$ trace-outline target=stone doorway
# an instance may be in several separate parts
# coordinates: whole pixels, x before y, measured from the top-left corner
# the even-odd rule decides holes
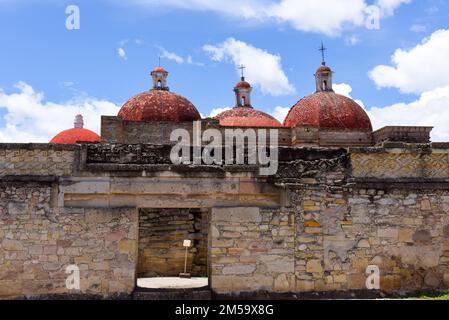
[[[138,246],[137,283],[138,287],[157,289],[166,288],[196,288],[208,285],[208,243],[209,209],[193,209],[183,208],[175,209],[171,208],[159,209],[139,209],[139,235]],[[187,281],[178,278],[179,274],[184,272],[185,254],[185,247],[183,247],[183,240],[191,240],[192,246],[188,249],[187,262],[187,272],[191,274],[192,279]]]

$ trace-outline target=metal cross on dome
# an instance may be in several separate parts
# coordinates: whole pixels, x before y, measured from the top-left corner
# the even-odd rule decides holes
[[[320,46],[319,51],[321,51],[322,55],[322,64],[325,65],[325,52],[327,49],[326,47],[325,49],[323,42],[321,44],[321,48]]]
[[[246,69],[246,66],[242,64],[241,64],[239,68],[237,68],[241,70],[241,76],[243,80],[244,78],[244,69]]]

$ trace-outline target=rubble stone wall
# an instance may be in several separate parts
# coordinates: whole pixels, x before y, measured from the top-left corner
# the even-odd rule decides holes
[[[15,175],[33,175],[56,176],[64,176],[71,175],[77,168],[77,153],[81,147],[74,145],[63,145],[41,144],[0,144],[0,176]]]
[[[133,292],[135,281],[135,272],[137,260],[137,214],[135,209],[74,209],[53,207],[54,186],[27,183],[23,185],[16,183],[0,184],[0,297],[31,296],[54,294],[86,294],[112,295]],[[80,291],[68,290],[66,286],[66,268],[70,265],[77,265],[80,270]]]
[[[278,174],[261,178],[251,171],[246,172],[248,182],[255,181],[280,195],[268,205],[254,204],[255,190],[246,190],[236,203],[222,202],[223,206],[213,205],[199,209],[211,212],[207,230],[198,234],[196,226],[172,239],[176,243],[192,231],[197,233],[202,262],[193,262],[192,266],[203,265],[206,255],[212,290],[222,293],[252,292],[262,290],[277,292],[297,292],[366,289],[367,267],[373,264],[380,269],[380,290],[393,292],[449,288],[449,144],[415,145],[390,144],[381,148],[322,149],[285,148],[280,150]],[[118,175],[129,180],[129,197],[134,197],[139,189],[143,198],[153,191],[141,187],[147,176],[137,174],[140,167],[158,169],[158,163],[165,163],[163,147],[150,149],[145,145],[135,154],[138,159],[119,164],[121,172],[107,172],[108,148],[94,145],[93,149],[103,150],[98,157],[88,157],[89,146],[0,145],[0,242],[0,297],[87,293],[104,295],[129,294],[134,290],[139,260],[139,225],[138,208],[129,208],[118,201],[118,194],[111,189],[95,189],[81,183],[85,178],[92,182],[97,177]],[[173,177],[162,171],[158,180],[167,197],[174,195],[188,202],[193,188],[170,188]],[[73,264],[80,266],[81,292],[66,289],[66,267]],[[98,195],[107,197],[108,205],[101,209],[94,207],[84,208],[82,199]],[[73,201],[60,201],[71,182],[60,177],[74,175],[79,183],[72,191]],[[220,180],[208,185],[213,190],[206,196],[222,200],[226,195],[219,191],[224,182]],[[203,171],[201,167],[190,172],[177,175],[177,179],[192,179]],[[86,160],[91,164],[106,164],[102,170],[83,172]],[[113,153],[114,163],[126,160],[126,151]],[[209,234],[207,254],[203,252]],[[129,167],[134,175],[128,174]]]

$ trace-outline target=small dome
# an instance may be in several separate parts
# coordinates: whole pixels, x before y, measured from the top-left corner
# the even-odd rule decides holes
[[[154,72],[158,73],[156,72],[163,73],[167,73],[167,72],[163,67],[159,66],[157,67],[152,71]]]
[[[281,123],[273,117],[261,111],[256,110],[251,107],[236,107],[232,109],[224,112],[223,112],[215,117],[220,123],[220,125],[225,126],[253,127],[282,127]]]
[[[49,143],[62,144],[74,144],[80,142],[100,142],[101,137],[94,132],[90,130],[84,128],[84,123],[82,114],[77,114],[75,118],[74,124],[74,128],[63,131],[56,135]]]
[[[163,121],[180,123],[178,122],[188,122],[200,120],[201,116],[193,104],[185,98],[179,95],[166,90],[158,90],[154,89],[135,96],[126,102],[120,110],[118,115],[121,119],[129,121]]]
[[[343,129],[363,129],[372,130],[372,124],[367,114],[360,105],[351,99],[341,95],[337,94],[332,91],[327,91],[323,92],[318,92],[302,99],[290,110],[284,122],[284,126],[292,127],[299,124],[311,125],[322,128]]]
[[[316,72],[317,74],[321,72],[332,72],[331,68],[327,66],[324,64],[322,65],[318,68]]]
[[[201,119],[199,112],[191,102],[185,98],[177,94],[170,91],[167,82],[168,72],[159,65],[151,73],[154,87],[150,90],[134,96],[123,105],[118,114],[121,119],[129,121],[148,121],[175,122],[175,123],[196,121]]]
[[[243,88],[247,88],[247,89],[251,88],[251,85],[247,82],[245,80],[241,80],[243,81],[238,82],[235,87],[237,89]]]
[[[74,144],[78,142],[100,142],[101,139],[99,135],[92,131],[87,129],[81,128],[72,128],[61,132],[54,137],[50,142],[56,144]]]

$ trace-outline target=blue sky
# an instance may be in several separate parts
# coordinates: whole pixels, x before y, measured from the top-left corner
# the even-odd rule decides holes
[[[193,102],[205,117],[213,110],[234,106],[233,87],[238,80],[238,63],[247,65],[247,80],[254,85],[253,106],[280,117],[302,97],[314,91],[313,73],[320,64],[319,46],[322,40],[328,49],[325,59],[335,72],[335,82],[339,91],[356,99],[369,111],[375,127],[391,124],[437,125],[435,140],[449,140],[449,133],[443,122],[449,122],[449,80],[441,72],[449,69],[449,63],[441,55],[448,57],[449,41],[449,0],[343,0],[339,1],[281,0],[218,1],[214,0],[128,0],[125,4],[114,0],[82,1],[44,0],[38,1],[0,0],[0,35],[3,44],[0,56],[0,141],[45,141],[64,128],[71,127],[77,108],[84,113],[87,126],[99,132],[100,113],[112,114],[130,97],[151,87],[149,72],[158,64],[158,56],[162,56],[162,65],[170,72],[169,83],[171,90],[183,95]],[[66,30],[65,25],[67,15],[65,11],[69,3],[80,7],[81,30]],[[367,5],[376,5],[381,12],[380,30],[369,30],[365,25]],[[397,50],[403,50],[394,64],[390,59]]]

